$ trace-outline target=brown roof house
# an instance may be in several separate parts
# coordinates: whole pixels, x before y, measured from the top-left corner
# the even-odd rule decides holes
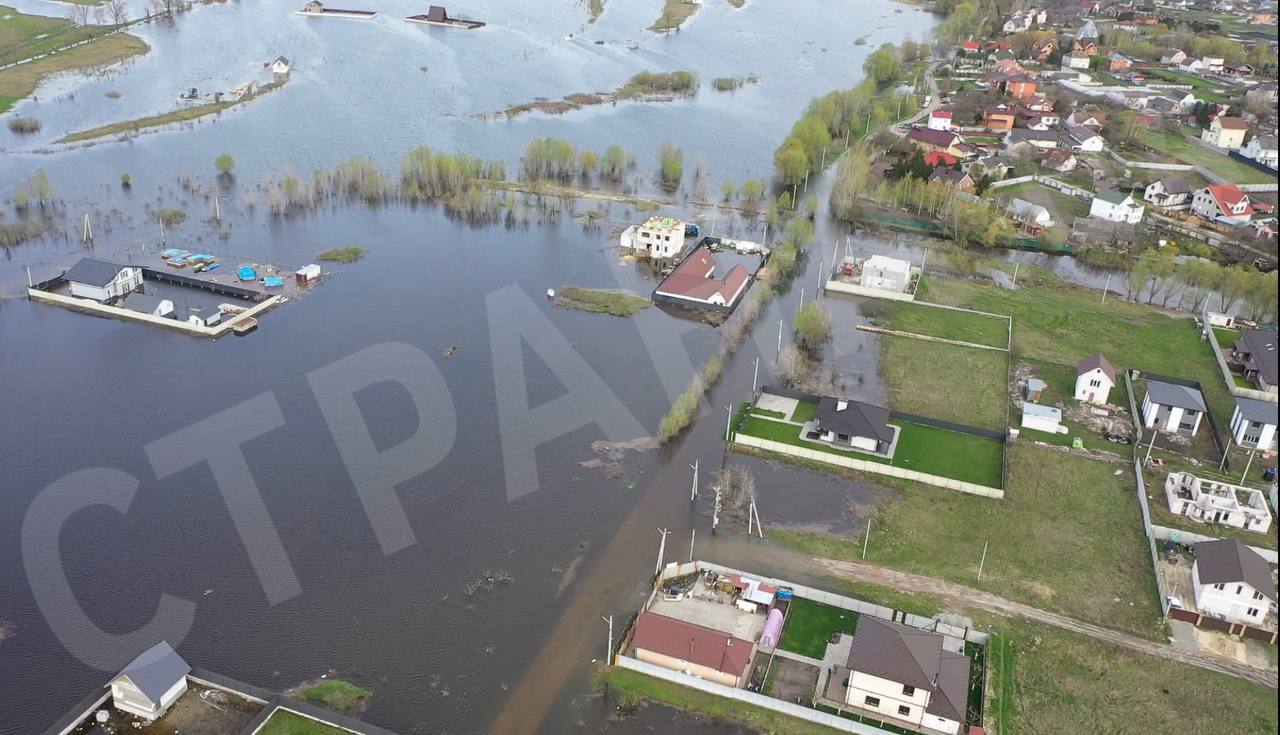
[[[746,290],[750,280],[750,274],[742,264],[734,265],[723,278],[715,276],[716,262],[709,249],[704,246],[696,248],[654,291],[655,298],[695,308],[709,308],[717,310],[731,310]]]
[[[966,172],[937,165],[928,177],[929,182],[939,181],[952,186],[957,190],[972,194],[976,193],[976,186],[971,176]]]
[[[1116,383],[1116,374],[1114,368],[1102,354],[1099,353],[1081,360],[1077,365],[1077,376],[1075,385],[1074,396],[1075,400],[1101,405],[1108,403],[1109,393]]]
[[[924,129],[914,129],[907,137],[917,148],[927,153],[940,150],[956,156],[964,156],[968,151],[963,147],[963,142],[960,136],[952,131]]]
[[[735,688],[740,688],[746,683],[755,646],[752,641],[741,639],[720,631],[646,611],[636,621],[634,639],[635,659]]]
[[[1194,546],[1195,561],[1192,570],[1193,583],[1196,605],[1200,613],[1239,623],[1257,625],[1263,622],[1269,609],[1276,601],[1276,591],[1267,561],[1249,547],[1233,539],[1202,542]]]
[[[846,705],[868,712],[890,723],[951,733],[959,733],[966,716],[970,661],[964,654],[944,649],[944,637],[938,634],[889,622],[868,616],[862,616],[854,634],[846,666],[836,666],[828,685],[828,696],[840,695]]]

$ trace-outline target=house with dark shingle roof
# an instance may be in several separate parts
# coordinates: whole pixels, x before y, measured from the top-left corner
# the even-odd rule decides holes
[[[1197,432],[1202,419],[1207,410],[1202,394],[1197,389],[1187,386],[1155,380],[1149,380],[1141,408],[1141,412],[1144,426],[1149,429],[1194,436]]]
[[[896,430],[888,424],[890,413],[889,409],[858,401],[853,401],[831,397],[820,397],[814,421],[814,429],[819,433],[822,440],[859,450],[883,454],[889,451],[896,436]]]
[[[113,704],[116,708],[149,720],[154,720],[161,716],[187,689],[187,675],[192,669],[167,642],[161,641],[142,653],[123,669],[109,684],[112,694]]]
[[[966,716],[970,661],[961,653],[946,649],[942,635],[863,615],[859,620],[852,642],[846,666],[837,666],[834,674],[845,688],[844,701],[849,706],[872,713],[894,724],[903,723],[940,732],[959,732]]]
[[[1245,329],[1233,347],[1230,357],[1231,361],[1240,365],[1246,378],[1255,382],[1259,390],[1276,393],[1280,380],[1277,353],[1277,330]]]
[[[1183,177],[1175,175],[1168,175],[1158,179],[1147,186],[1144,191],[1144,200],[1160,207],[1174,207],[1185,204],[1189,201],[1192,191],[1189,183]]]
[[[86,298],[105,303],[121,297],[139,288],[143,282],[142,270],[138,267],[121,265],[93,258],[81,258],[73,267],[64,273],[63,278],[68,282],[71,295],[78,298]]]
[[[1275,604],[1277,597],[1268,562],[1246,545],[1233,539],[1197,543],[1193,548],[1195,559],[1192,569],[1193,585],[1196,605],[1200,613],[1239,623],[1258,625],[1264,621],[1271,605]]]

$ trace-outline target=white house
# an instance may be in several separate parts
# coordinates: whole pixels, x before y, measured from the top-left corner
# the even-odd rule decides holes
[[[1268,563],[1259,555],[1241,542],[1232,539],[1203,542],[1194,545],[1195,560],[1192,570],[1192,576],[1196,605],[1201,613],[1234,622],[1258,625],[1265,619],[1270,606],[1276,603],[1276,594]]]
[[[859,285],[866,287],[882,289],[898,292],[908,292],[911,278],[911,262],[882,255],[874,255],[863,262],[859,281]]]
[[[817,432],[821,440],[858,450],[887,455],[891,452],[897,435],[896,429],[888,424],[889,409],[862,402],[824,396],[820,398],[811,429],[806,425],[807,430]]]
[[[141,654],[130,663],[109,683],[115,708],[149,720],[154,720],[161,716],[187,689],[186,675],[192,670],[167,642],[161,641]]]
[[[664,259],[677,257],[683,250],[686,226],[684,222],[678,219],[654,216],[641,225],[631,225],[624,230],[620,237],[620,244],[622,248],[646,254],[650,257]]]
[[[1192,191],[1189,184],[1182,176],[1169,175],[1154,181],[1145,188],[1144,195],[1144,200],[1161,207],[1175,207],[1186,204],[1191,197]]]
[[[172,301],[141,293],[135,293],[128,298],[125,304],[126,308],[137,312],[160,317],[171,317],[174,312],[174,305]]]
[[[1009,204],[1008,210],[1012,218],[1024,228],[1037,234],[1044,229],[1053,226],[1054,222],[1051,215],[1045,207],[1015,197]]]
[[[1206,408],[1202,395],[1197,389],[1150,379],[1147,384],[1147,391],[1142,404],[1141,411],[1144,426],[1149,429],[1194,436],[1197,432]]]
[[[1249,131],[1249,123],[1242,118],[1219,115],[1210,124],[1208,128],[1202,131],[1201,140],[1210,144],[1226,150],[1238,150],[1243,146],[1245,134]]]
[[[953,113],[947,110],[938,109],[931,112],[927,125],[929,129],[944,131],[949,131],[952,129]]]
[[[1276,136],[1255,136],[1241,149],[1240,154],[1272,169],[1280,168],[1280,154]]]
[[[1225,64],[1225,59],[1221,57],[1214,57],[1206,56],[1201,59],[1202,68],[1204,71],[1215,72],[1221,72]]]
[[[966,714],[970,661],[964,654],[945,649],[943,636],[864,615],[860,619],[850,645],[846,666],[836,665],[828,680],[826,698],[837,701],[861,713],[868,713],[890,723],[946,733],[959,733]]]
[[[1082,359],[1077,365],[1077,374],[1074,393],[1075,400],[1093,404],[1104,405],[1108,403],[1109,393],[1116,383],[1115,369],[1101,353]]]
[[[141,287],[143,279],[141,269],[137,267],[119,265],[92,258],[82,258],[63,276],[69,282],[71,296],[105,302],[119,298]]]
[[[1160,63],[1166,66],[1178,65],[1187,59],[1187,55],[1183,50],[1172,48],[1165,51],[1161,58]]]
[[[1145,206],[1137,202],[1130,194],[1109,189],[1104,189],[1097,192],[1091,202],[1089,216],[1112,222],[1132,224],[1136,224],[1141,221],[1145,210]]]
[[[1254,211],[1248,195],[1233,184],[1218,184],[1208,186],[1196,191],[1192,197],[1191,212],[1209,221],[1232,225],[1241,225],[1249,222]]]
[[[220,308],[216,306],[210,306],[191,310],[190,311],[187,319],[187,323],[199,326],[210,327],[217,325],[221,322],[222,313]]]
[[[286,75],[289,73],[291,66],[290,60],[283,56],[280,56],[271,63],[271,70],[274,75]]]
[[[1179,70],[1188,73],[1198,73],[1204,70],[1204,64],[1200,59],[1192,58],[1187,58],[1178,65]]]
[[[1082,126],[1071,126],[1068,130],[1072,150],[1079,152],[1100,152],[1104,150],[1106,143],[1106,139],[1089,128]]]
[[[1276,445],[1277,413],[1277,404],[1265,401],[1241,397],[1237,397],[1230,425],[1232,436],[1237,445],[1245,448],[1275,451]]]
[[[1073,52],[1062,57],[1061,68],[1066,69],[1070,69],[1087,70],[1090,65],[1090,56],[1086,54]]]
[[[1200,478],[1188,472],[1172,472],[1167,476],[1165,484],[1166,499],[1170,512],[1206,524],[1219,524],[1265,534],[1271,527],[1272,517],[1263,493],[1251,488]]]
[[[1061,426],[1062,411],[1058,408],[1024,401],[1022,405],[1021,427],[1048,433],[1067,433],[1066,428]]]

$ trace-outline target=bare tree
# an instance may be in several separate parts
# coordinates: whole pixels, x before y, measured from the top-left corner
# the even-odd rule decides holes
[[[89,6],[76,4],[71,6],[67,17],[74,25],[82,27],[87,26],[89,21],[91,10]]]
[[[110,15],[113,24],[118,25],[122,25],[128,22],[127,8],[125,0],[108,0],[106,5],[107,11]]]
[[[96,25],[104,25],[107,17],[107,12],[103,5],[97,5],[93,7],[93,13]]]

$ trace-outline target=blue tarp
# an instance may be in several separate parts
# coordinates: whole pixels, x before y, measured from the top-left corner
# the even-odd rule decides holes
[[[167,259],[175,257],[180,257],[189,255],[189,251],[184,249],[176,248],[170,248],[163,251],[161,254],[163,258]]]
[[[252,267],[246,266],[242,266],[237,270],[237,275],[240,280],[251,281],[257,278],[256,272]]]
[[[188,260],[194,262],[211,262],[215,260],[215,256],[208,254],[202,254],[199,253],[195,254],[188,255]]]
[[[284,279],[279,276],[268,276],[263,278],[263,282],[266,287],[282,287],[284,284]]]

